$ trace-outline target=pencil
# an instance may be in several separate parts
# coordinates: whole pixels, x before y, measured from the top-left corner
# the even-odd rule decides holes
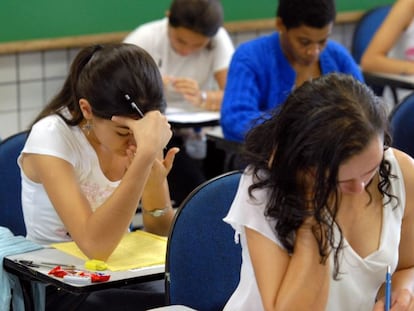
[[[127,94],[124,95],[124,96],[127,101],[129,101],[130,104],[133,109],[137,111],[141,118],[145,117],[144,116],[143,112],[140,110],[134,101],[132,101],[131,97]]]

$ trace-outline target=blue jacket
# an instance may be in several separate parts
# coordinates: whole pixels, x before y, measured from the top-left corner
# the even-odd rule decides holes
[[[221,124],[225,138],[234,141],[243,141],[246,133],[252,126],[254,120],[284,102],[288,95],[295,86],[296,73],[283,53],[280,45],[279,34],[277,32],[270,35],[264,36],[242,44],[237,48],[230,64],[221,111]],[[347,49],[334,41],[329,41],[320,55],[320,65],[322,73],[339,72],[353,75],[358,80],[363,81],[362,73]]]

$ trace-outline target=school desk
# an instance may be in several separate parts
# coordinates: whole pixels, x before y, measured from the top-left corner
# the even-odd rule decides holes
[[[25,306],[25,310],[31,311],[34,310],[34,304],[31,286],[31,281],[38,281],[45,284],[53,285],[67,291],[74,293],[86,293],[111,288],[115,288],[127,285],[162,279],[164,278],[165,264],[160,264],[141,268],[122,271],[110,271],[108,270],[102,271],[106,274],[110,274],[110,279],[106,282],[86,284],[74,284],[66,282],[61,278],[48,275],[48,272],[53,268],[49,267],[32,267],[26,264],[21,263],[20,260],[32,261],[35,263],[50,262],[69,265],[75,265],[76,269],[85,270],[84,263],[86,261],[54,248],[45,248],[40,250],[14,255],[4,257],[3,265],[6,271],[15,275],[19,278],[22,286]]]
[[[409,75],[393,74],[374,72],[364,72],[364,77],[367,82],[377,85],[394,87],[397,88],[410,89],[414,90],[414,75]]]
[[[192,104],[187,102],[173,102],[168,104],[165,114],[170,124],[175,128],[195,127],[195,128],[199,127],[218,126],[220,119],[220,111],[208,111]]]
[[[389,86],[392,90],[393,100],[395,105],[399,104],[400,100],[398,97],[396,90],[399,89],[414,90],[414,75],[390,74],[386,73],[374,72],[363,72],[364,77],[365,81],[368,85],[383,86],[381,87]]]

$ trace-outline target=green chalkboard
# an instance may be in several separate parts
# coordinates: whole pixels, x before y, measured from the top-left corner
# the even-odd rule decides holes
[[[0,0],[0,42],[54,38],[115,32],[129,31],[144,22],[163,17],[168,7],[171,0],[51,0]],[[274,18],[277,0],[222,0],[225,13],[225,21],[234,21]],[[337,0],[337,7],[339,12],[365,10],[377,5],[394,3],[394,0]]]

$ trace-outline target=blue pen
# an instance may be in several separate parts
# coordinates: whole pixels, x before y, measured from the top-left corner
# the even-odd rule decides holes
[[[389,311],[391,306],[391,268],[389,264],[387,267],[387,268],[385,284],[385,306],[384,310],[387,311]]]

